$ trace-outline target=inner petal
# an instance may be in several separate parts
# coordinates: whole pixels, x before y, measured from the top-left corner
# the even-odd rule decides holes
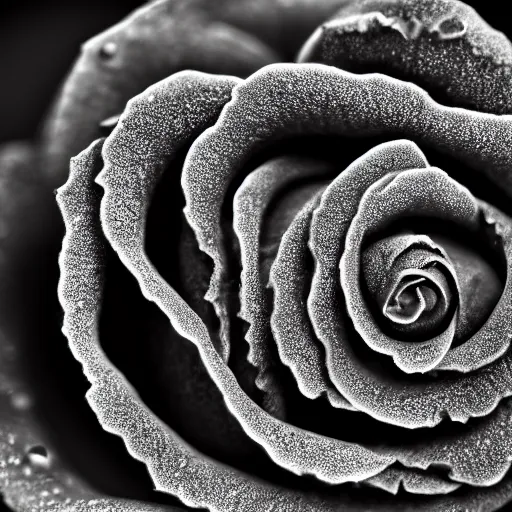
[[[442,246],[436,245],[431,238],[424,235],[404,234],[397,234],[382,239],[372,244],[363,251],[362,268],[369,304],[374,306],[376,321],[384,332],[395,339],[417,342],[431,339],[445,330],[455,309],[459,304],[459,290],[456,273]]]
[[[425,284],[425,278],[417,278],[400,283],[400,287],[390,296],[383,310],[383,314],[395,323],[408,325],[416,322],[425,311],[433,309],[437,301],[435,292]],[[432,300],[429,304],[430,308],[427,308],[427,302],[425,298],[423,290],[430,291],[433,295]]]

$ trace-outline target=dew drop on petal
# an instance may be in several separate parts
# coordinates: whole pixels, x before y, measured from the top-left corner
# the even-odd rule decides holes
[[[111,59],[116,53],[118,49],[118,47],[116,43],[112,42],[106,42],[101,48],[99,52],[100,57],[105,60]]]
[[[462,20],[455,16],[450,16],[452,17],[445,18],[441,20],[432,27],[431,32],[435,32],[440,40],[447,40],[456,39],[462,37],[466,33],[467,29],[467,24]]]
[[[47,450],[44,446],[40,445],[36,445],[29,448],[26,453],[24,458],[24,462],[33,468],[38,469],[48,469],[50,466],[50,457]]]

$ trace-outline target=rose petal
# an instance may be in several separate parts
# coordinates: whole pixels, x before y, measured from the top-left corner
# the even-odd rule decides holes
[[[136,188],[131,197],[124,198],[122,202],[131,201],[133,210],[141,209],[144,200],[148,201],[167,164],[176,152],[214,121],[223,105],[228,101],[233,87],[238,81],[235,77],[215,76],[194,72],[182,72],[174,75],[169,79],[157,83],[129,102],[126,111],[113,133],[117,138],[123,138],[122,147],[132,148],[130,158],[138,157],[140,161],[140,168],[137,175]],[[129,190],[128,185],[130,178],[127,174],[116,176],[117,186]],[[219,304],[217,312],[218,316],[227,322],[226,304]],[[227,338],[223,336],[219,349],[224,356],[229,352]],[[119,151],[124,161],[128,163],[127,157],[115,146],[111,146],[113,152]],[[132,236],[137,237],[144,226],[138,225]],[[181,123],[183,119],[187,120],[186,124]],[[139,197],[140,192],[145,195]]]
[[[439,466],[449,469],[448,477],[454,481],[479,486],[491,486],[502,480],[509,470],[512,462],[512,433],[509,427],[512,417],[512,402],[508,399],[500,404],[496,410],[486,417],[473,420],[453,433],[437,436],[434,430],[434,439],[425,439],[408,447],[406,443],[388,450],[404,465],[425,470],[431,466]],[[469,387],[468,393],[472,392]]]
[[[152,191],[157,178],[169,161],[172,149],[181,146],[191,134],[190,125],[197,127],[210,121],[213,114],[217,113],[218,102],[209,103],[198,92],[201,88],[218,92],[233,84],[232,80],[190,72],[180,74],[160,83],[131,101],[118,126],[107,140],[103,152],[105,167],[96,180],[105,190],[101,211],[102,222],[106,236],[124,264],[137,279],[145,297],[156,303],[167,316],[178,333],[195,344],[208,371],[224,396],[227,405],[251,439],[262,445],[275,462],[297,474],[312,474],[325,481],[338,483],[365,478],[378,472],[391,463],[390,457],[376,454],[357,445],[322,437],[281,422],[263,411],[243,392],[231,371],[225,364],[212,342],[207,329],[196,313],[192,311],[179,295],[164,281],[149,261],[144,251],[145,221]],[[184,131],[177,110],[157,111],[157,123],[150,122],[155,116],[154,103],[176,101],[180,105],[186,105],[184,115],[188,125]],[[70,311],[69,301],[72,297],[71,291],[66,299],[62,299],[63,305]],[[181,94],[193,95],[189,103],[184,102]],[[169,120],[161,116],[168,116],[177,126],[168,126]],[[155,100],[147,102],[151,93],[155,93]],[[62,267],[71,268],[68,263]]]
[[[330,382],[325,367],[324,356],[309,321],[306,305],[306,277],[307,271],[306,258],[308,251],[309,229],[312,214],[318,203],[320,197],[316,196],[306,203],[292,222],[282,238],[278,254],[272,266],[269,283],[274,292],[274,303],[271,318],[271,327],[281,360],[292,372],[303,395],[313,400],[325,394],[331,405],[337,408],[353,409],[352,405],[336,391]]]
[[[52,195],[37,172],[39,165],[36,152],[30,145],[22,143],[11,143],[0,148],[0,180],[1,214],[0,269],[2,276],[0,280],[0,326],[0,490],[7,505],[14,511],[28,510],[35,511],[62,510],[92,512],[100,511],[107,504],[114,510],[133,512],[140,510],[151,512],[177,510],[171,507],[145,504],[140,502],[118,498],[110,498],[92,489],[73,471],[65,463],[46,435],[40,418],[34,409],[36,398],[33,387],[27,375],[26,355],[22,349],[22,338],[25,333],[19,328],[19,315],[28,315],[30,311],[22,312],[12,310],[20,303],[16,294],[16,283],[12,281],[12,276],[19,276],[19,262],[27,250],[34,250],[42,234],[48,238],[47,243],[51,243],[51,233],[46,232],[49,221],[46,209],[46,194]]]
[[[345,241],[345,233],[357,212],[358,206],[370,184],[392,172],[427,166],[425,158],[419,149],[413,144],[407,141],[398,141],[378,146],[357,160],[336,179],[332,182],[323,195],[321,204],[314,215],[311,230],[311,240],[310,245],[316,266],[308,302],[309,315],[316,333],[326,348],[327,366],[332,377],[333,370],[331,360],[335,351],[340,343],[347,343],[346,339],[333,336],[334,331],[338,331],[340,319],[334,310],[341,310],[342,306],[337,297],[337,269]],[[357,289],[361,288],[358,282]]]
[[[382,76],[355,76],[328,66],[301,64],[282,64],[265,67],[235,88],[232,101],[227,105],[217,123],[196,140],[188,154],[184,168],[182,182],[186,200],[185,214],[196,235],[200,248],[214,260],[214,270],[207,298],[218,307],[224,275],[224,260],[219,223],[223,200],[229,184],[253,153],[280,138],[308,134],[333,134],[350,136],[373,135],[380,133],[404,133],[435,147],[479,170],[506,190],[512,188],[508,170],[512,164],[507,148],[512,142],[512,124],[508,116],[495,116],[439,106],[417,87]]]
[[[460,305],[455,340],[457,344],[466,341],[482,327],[496,306],[504,290],[502,275],[503,266],[503,253],[503,244],[499,238],[492,240],[490,236],[482,243],[477,239],[476,244],[465,237],[457,240],[447,232],[443,234],[438,232],[429,235],[447,254],[453,265],[459,284],[459,301]],[[487,231],[494,231],[492,225],[488,225]],[[486,228],[484,223],[484,233]]]
[[[400,369],[408,373],[417,372],[424,373],[436,367],[448,352],[455,332],[457,317],[454,315],[448,328],[441,334],[427,341],[416,343],[398,341],[381,332],[366,304],[359,284],[360,278],[360,254],[363,238],[376,231],[384,225],[408,215],[441,219],[471,229],[478,223],[479,215],[478,205],[467,189],[460,186],[444,172],[434,168],[423,170],[414,170],[388,174],[370,186],[362,197],[357,213],[354,217],[346,234],[345,247],[340,263],[340,277],[348,312],[358,333],[373,350],[392,356],[395,363]]]
[[[228,22],[244,30],[257,36],[285,55],[282,61],[294,56],[306,37],[321,23],[343,6],[349,4],[351,0],[288,0],[284,1],[266,0],[260,0],[256,2],[252,0],[229,0],[218,3],[223,6],[218,15]]]
[[[451,350],[440,364],[439,369],[453,370],[467,372],[480,368],[504,354],[509,349],[512,338],[512,323],[511,319],[512,309],[512,220],[495,208],[479,201],[479,207],[483,214],[485,223],[495,231],[495,237],[499,239],[498,243],[503,245],[503,252],[506,260],[507,274],[505,285],[500,298],[486,322],[469,340]],[[508,353],[503,357],[510,357]]]
[[[43,130],[44,168],[53,184],[61,185],[67,175],[69,159],[101,135],[100,122],[119,113],[129,99],[157,81],[178,71],[188,69],[245,76],[265,65],[279,60],[274,51],[253,36],[210,16],[205,16],[195,3],[192,7],[183,2],[163,0],[151,2],[137,10],[126,19],[85,43],[81,53],[62,89]]]
[[[512,63],[512,45],[504,34],[493,29],[470,6],[455,0],[362,0],[356,2],[352,1],[333,18],[319,27],[304,45],[298,60],[302,62],[318,62],[357,72],[381,72],[387,75],[418,84],[441,103],[499,114],[512,112],[511,90],[512,78],[509,68]]]
[[[446,253],[440,245],[436,245],[429,236],[400,233],[378,240],[361,252],[362,272],[366,289],[370,299],[380,311],[374,313],[376,323],[386,326],[395,337],[404,336],[406,341],[421,341],[427,339],[430,334],[439,330],[446,322],[446,315],[455,311],[459,301],[459,288],[455,271]],[[410,288],[420,294],[420,308],[409,312],[401,303],[404,293]],[[422,288],[433,291],[433,308],[428,311]]]
[[[410,493],[426,495],[447,494],[452,492],[459,488],[460,484],[448,481],[436,475],[425,475],[424,472],[408,468],[389,467],[381,473],[365,481],[368,484],[385,490],[396,495],[402,485],[404,490]]]
[[[314,178],[321,179],[331,170],[331,166],[324,163],[291,157],[281,157],[267,162],[249,174],[235,194],[233,206],[233,225],[240,244],[242,272],[240,282],[240,309],[239,316],[250,325],[245,337],[249,345],[248,361],[259,369],[255,381],[259,389],[276,396],[272,401],[282,402],[282,391],[278,373],[279,369],[273,349],[270,327],[270,305],[267,301],[266,292],[266,282],[262,279],[260,255],[260,238],[263,219],[270,203],[282,189],[301,179]],[[284,408],[283,404],[278,406],[278,410]]]

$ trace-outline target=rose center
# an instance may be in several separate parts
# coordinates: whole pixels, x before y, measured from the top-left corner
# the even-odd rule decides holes
[[[434,337],[445,329],[454,311],[454,307],[458,301],[456,284],[451,271],[451,264],[439,248],[429,238],[407,235],[401,235],[382,240],[368,247],[363,253],[363,271],[369,302],[374,305],[376,319],[384,332],[395,339],[410,342],[421,342]]]
[[[389,290],[382,307],[382,314],[398,328],[407,327],[419,332],[432,331],[441,323],[448,311],[452,298],[448,283],[442,272],[434,267],[421,271],[410,269],[414,273],[409,275],[409,271],[405,271],[403,276],[393,279],[385,285],[384,289]]]

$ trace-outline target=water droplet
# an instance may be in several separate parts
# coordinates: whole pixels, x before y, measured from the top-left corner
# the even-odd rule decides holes
[[[438,21],[433,25],[430,31],[437,33],[439,39],[445,40],[449,40],[456,39],[462,37],[466,33],[467,29],[467,23],[456,16],[452,16],[445,18]]]
[[[106,42],[101,48],[99,54],[102,59],[109,59],[113,57],[116,53],[118,49],[118,45],[114,42]]]
[[[26,411],[31,407],[32,403],[32,399],[27,393],[23,392],[17,392],[12,394],[11,399],[12,406],[16,409],[20,411]]]
[[[155,100],[155,96],[154,94],[150,94],[148,97],[148,101],[151,102],[153,102]]]
[[[14,455],[12,455],[8,457],[7,462],[9,464],[15,465],[19,465],[21,461],[20,462],[20,458]]]
[[[15,441],[15,435],[11,433],[9,433],[7,437],[8,441],[8,442],[10,445],[14,445]]]
[[[25,456],[24,461],[29,464],[34,468],[44,469],[48,469],[50,465],[50,458],[47,450],[44,446],[40,445],[36,445],[29,448]]]

